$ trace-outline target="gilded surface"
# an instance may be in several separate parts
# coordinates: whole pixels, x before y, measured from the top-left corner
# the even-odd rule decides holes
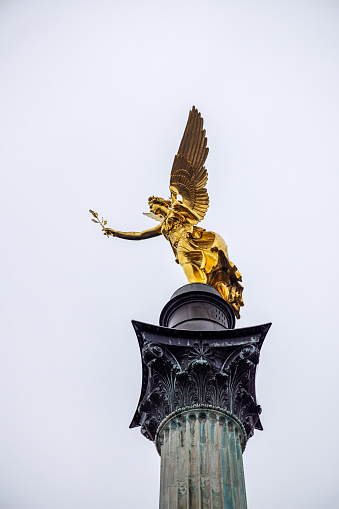
[[[243,306],[241,276],[235,265],[229,260],[227,247],[222,237],[216,233],[204,229],[196,225],[204,218],[209,205],[209,199],[206,187],[208,175],[204,164],[208,154],[207,139],[203,124],[203,119],[194,105],[189,114],[188,120],[178,152],[174,159],[170,177],[170,199],[166,200],[162,198],[153,196],[148,199],[150,212],[145,214],[160,223],[156,227],[140,232],[122,232],[106,227],[106,221],[99,219],[98,214],[90,210],[95,222],[100,224],[105,235],[132,240],[140,240],[162,235],[169,241],[173,250],[176,262],[182,266],[189,283],[204,283],[213,286],[233,307],[236,317],[240,319],[239,308]]]

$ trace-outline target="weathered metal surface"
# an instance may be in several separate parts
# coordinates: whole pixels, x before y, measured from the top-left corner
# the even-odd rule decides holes
[[[229,303],[222,298],[217,290],[208,285],[200,283],[193,283],[179,288],[172,296],[170,300],[162,310],[159,321],[160,326],[189,330],[214,330],[233,329],[235,325],[235,318],[233,309]]]
[[[199,404],[213,405],[226,409],[240,419],[246,430],[247,435],[251,437],[254,428],[262,429],[259,417],[262,408],[256,403],[255,384],[255,375],[261,347],[270,324],[240,329],[228,329],[213,331],[201,331],[172,329],[133,321],[141,352],[143,372],[141,394],[138,406],[130,427],[141,426],[141,432],[149,439],[154,441],[156,431],[161,421],[169,414],[179,408]]]
[[[157,435],[157,446],[161,453],[160,509],[247,509],[244,475],[242,459],[242,448],[246,441],[246,434],[242,425],[238,419],[227,412],[217,408],[209,407],[198,407],[181,410],[170,415],[160,426]]]
[[[255,377],[261,347],[271,324],[267,324],[234,330],[234,309],[216,294],[216,290],[204,284],[192,284],[177,290],[161,312],[160,327],[133,321],[141,352],[143,376],[140,400],[130,427],[140,426],[145,437],[155,442],[161,458],[160,509],[247,509],[242,457],[242,452],[248,439],[255,429],[263,429],[259,417],[261,409],[256,400]]]

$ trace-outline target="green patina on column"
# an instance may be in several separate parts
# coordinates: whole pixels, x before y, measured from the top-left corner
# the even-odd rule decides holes
[[[242,455],[247,439],[252,436],[255,429],[262,429],[260,418],[261,409],[256,400],[255,378],[261,347],[271,324],[267,324],[234,330],[235,318],[231,306],[221,298],[217,291],[207,285],[196,283],[180,288],[165,306],[160,317],[160,326],[133,321],[140,348],[143,372],[140,399],[130,427],[140,426],[144,436],[155,443],[161,458],[160,491],[160,509],[247,509]]]
[[[156,438],[156,444],[161,456],[161,468],[160,509],[247,509],[242,458],[242,452],[247,439],[245,430],[238,418],[221,408],[201,405],[183,408],[172,413],[160,424]]]

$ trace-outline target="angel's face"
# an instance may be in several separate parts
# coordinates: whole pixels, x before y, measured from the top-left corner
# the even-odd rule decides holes
[[[167,216],[168,212],[168,208],[163,205],[162,205],[155,203],[150,206],[151,213],[152,212],[157,215],[159,215],[165,218]]]

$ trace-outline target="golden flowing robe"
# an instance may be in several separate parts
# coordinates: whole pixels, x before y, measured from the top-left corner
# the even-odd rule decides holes
[[[91,210],[93,221],[101,225],[105,235],[133,240],[148,239],[162,234],[170,243],[175,255],[176,262],[182,266],[189,283],[198,282],[208,284],[218,290],[222,297],[230,303],[234,310],[236,317],[240,319],[239,308],[243,306],[241,276],[235,265],[229,261],[226,243],[220,235],[195,225],[203,220],[209,205],[209,199],[206,187],[208,176],[204,165],[208,152],[206,132],[203,128],[203,120],[197,109],[193,106],[177,153],[174,158],[170,178],[170,200],[166,200],[160,197],[151,196],[148,201],[150,210],[146,215],[160,222],[156,227],[140,232],[122,232],[106,227],[106,221],[100,221],[98,214]]]
[[[181,212],[170,209],[166,218],[161,225],[161,232],[170,243],[174,252],[177,262],[183,267],[190,282],[199,282],[211,285],[217,289],[224,299],[228,301],[232,306],[237,317],[240,317],[239,310],[243,303],[242,294],[243,288],[239,281],[241,281],[241,275],[234,264],[229,261],[227,245],[222,237],[216,233],[191,224],[191,221],[195,219],[186,207]],[[177,202],[176,210],[184,208]],[[193,270],[186,272],[187,266]]]

